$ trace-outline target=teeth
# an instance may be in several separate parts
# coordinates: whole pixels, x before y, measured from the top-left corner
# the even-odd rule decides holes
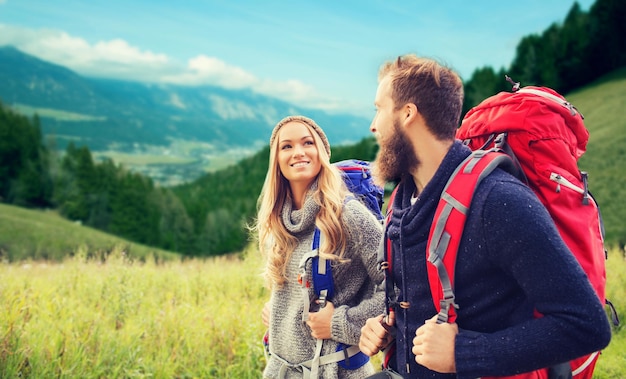
[[[300,163],[296,163],[291,166],[295,167],[299,167],[303,166],[308,165],[308,162],[298,162]]]

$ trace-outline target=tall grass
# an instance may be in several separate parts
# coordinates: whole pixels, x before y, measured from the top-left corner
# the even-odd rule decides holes
[[[0,378],[13,378],[258,378],[264,364],[263,350],[260,341],[262,330],[260,311],[267,297],[256,267],[233,258],[222,258],[209,261],[192,260],[167,262],[159,264],[149,260],[144,263],[133,262],[116,250],[103,265],[100,261],[73,258],[60,264],[30,263],[0,265],[0,302],[4,309],[0,314]]]
[[[264,330],[260,317],[262,307],[268,296],[259,274],[261,263],[256,250],[250,250],[237,257],[225,257],[209,260],[132,261],[120,248],[110,254],[105,262],[100,259],[87,259],[81,254],[60,263],[50,264],[33,261],[0,264],[0,302],[3,308],[0,314],[0,378],[259,378],[265,363],[261,340]],[[626,378],[626,334],[621,327],[615,329],[613,340],[600,358],[596,371],[596,378]],[[620,315],[626,315],[626,300],[623,296],[623,289],[626,285],[626,262],[618,249],[612,249],[607,266],[608,297],[614,301]]]
[[[609,345],[603,352],[599,359],[598,364],[594,373],[594,378],[602,379],[617,378],[626,378],[626,299],[624,295],[624,290],[626,287],[626,251],[618,248],[610,249],[607,267],[607,287],[606,296],[614,305],[618,314],[621,318],[620,326],[614,328],[613,336]]]

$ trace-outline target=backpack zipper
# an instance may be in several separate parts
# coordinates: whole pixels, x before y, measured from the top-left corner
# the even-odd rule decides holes
[[[568,188],[577,192],[583,196],[582,203],[586,206],[589,202],[589,196],[587,182],[587,172],[581,172],[584,189],[571,182],[559,174],[552,171],[550,175],[550,180],[557,183],[556,192],[560,194],[561,186]]]

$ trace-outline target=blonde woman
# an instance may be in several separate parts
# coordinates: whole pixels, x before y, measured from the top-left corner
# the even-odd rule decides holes
[[[367,319],[383,312],[384,291],[375,291],[375,287],[382,282],[384,275],[377,268],[377,250],[382,233],[381,224],[369,210],[348,192],[338,169],[330,163],[330,146],[324,131],[311,119],[301,116],[291,116],[283,119],[275,126],[270,139],[270,154],[268,171],[260,198],[256,229],[258,233],[259,247],[266,259],[265,276],[272,295],[263,312],[263,320],[269,328],[269,358],[263,374],[264,378],[362,378],[374,372],[372,366],[358,350],[360,331]],[[311,260],[306,258],[311,254],[316,226],[320,233],[319,255],[331,262],[335,290],[334,297],[322,305],[306,278],[311,278]]]

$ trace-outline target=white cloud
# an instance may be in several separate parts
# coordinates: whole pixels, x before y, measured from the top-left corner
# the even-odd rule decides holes
[[[168,69],[171,64],[166,54],[158,54],[148,51],[143,51],[136,47],[129,45],[126,41],[119,39],[107,41],[100,41],[92,45],[83,39],[72,36],[63,31],[43,29],[36,30],[0,24],[0,45],[12,45],[26,53],[36,56],[41,59],[64,66],[83,75],[145,81],[151,81],[158,77],[158,73]]]
[[[192,86],[205,85],[213,85],[231,89],[249,89],[255,92],[277,98],[303,107],[324,109],[330,111],[348,110],[353,104],[341,103],[336,99],[321,95],[311,86],[297,80],[276,81],[259,78],[242,68],[231,65],[215,57],[200,55],[190,59],[186,66],[172,59],[165,54],[140,49],[121,39],[102,41],[91,44],[82,38],[73,36],[63,31],[46,29],[32,29],[0,24],[0,45],[12,45],[24,52],[44,60],[64,66],[84,76],[139,81],[150,83],[166,83]]]
[[[219,86],[231,89],[250,88],[259,80],[253,75],[238,67],[228,65],[224,62],[216,58],[200,55],[189,60],[187,67],[174,73],[164,75],[160,79],[160,81],[168,83],[188,85],[205,85],[207,84]]]

